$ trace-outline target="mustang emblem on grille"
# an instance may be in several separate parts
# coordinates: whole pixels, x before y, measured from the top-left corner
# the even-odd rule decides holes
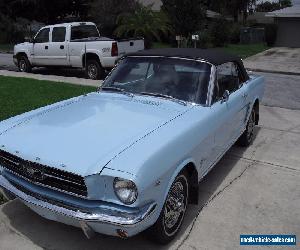
[[[25,175],[31,179],[35,180],[36,181],[41,181],[45,179],[46,178],[44,172],[44,171],[41,167],[41,169],[34,168],[30,166],[28,165],[30,164],[25,164],[23,167],[23,171]]]

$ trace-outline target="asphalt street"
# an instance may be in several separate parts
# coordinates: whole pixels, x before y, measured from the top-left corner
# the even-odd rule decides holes
[[[15,70],[17,70],[17,67],[14,65],[13,60],[13,55],[11,54],[4,53],[0,53],[0,69]]]
[[[256,129],[256,135],[253,144],[246,149],[234,145],[210,173],[200,182],[199,189],[199,204],[189,206],[182,230],[176,239],[167,246],[158,246],[149,241],[144,234],[126,240],[100,235],[90,240],[86,239],[80,229],[49,221],[40,217],[16,200],[7,203],[0,208],[0,249],[115,249],[207,249],[211,250],[228,249],[254,249],[250,247],[240,247],[239,242],[240,234],[294,234],[300,237],[300,126],[300,76],[265,73],[257,73],[266,77],[266,89],[260,112],[261,121]],[[255,247],[255,249],[266,249],[266,247]],[[277,247],[274,249],[288,249],[285,247]],[[299,249],[299,239],[297,247],[292,249]]]

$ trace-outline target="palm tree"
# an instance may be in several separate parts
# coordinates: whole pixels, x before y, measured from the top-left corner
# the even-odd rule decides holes
[[[166,35],[172,31],[171,26],[167,17],[163,12],[154,12],[151,8],[151,6],[139,6],[134,13],[130,13],[124,14],[119,15],[116,22],[118,26],[114,32],[116,36],[121,37],[127,37],[131,36],[138,37],[145,37],[146,43],[151,41],[154,39],[161,42],[161,36]]]

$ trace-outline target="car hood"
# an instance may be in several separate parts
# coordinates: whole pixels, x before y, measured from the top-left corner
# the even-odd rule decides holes
[[[16,48],[30,45],[32,43],[27,42],[23,42],[23,43],[16,44],[15,47]]]
[[[50,106],[38,111],[29,117],[19,120],[4,132],[0,133],[0,145],[3,145],[3,149],[24,159],[36,162],[81,175],[86,176],[101,172],[104,166],[116,156],[125,151],[136,142],[188,110],[191,106],[186,106],[166,100],[156,98],[139,96],[131,97],[119,94],[107,93],[92,93],[70,101],[64,102],[54,108]]]

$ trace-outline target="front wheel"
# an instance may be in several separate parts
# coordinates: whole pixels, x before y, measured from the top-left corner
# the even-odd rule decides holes
[[[250,115],[246,128],[246,129],[243,134],[242,134],[238,140],[238,145],[245,147],[250,145],[252,143],[254,135],[255,122],[256,116],[255,109],[253,108]]]
[[[185,214],[187,206],[188,198],[188,190],[189,186],[186,174],[182,173],[177,176],[170,189],[167,196],[166,200],[159,217],[155,224],[148,230],[149,235],[153,241],[155,241],[161,244],[166,244],[170,242],[176,235],[179,231],[181,227]]]
[[[31,72],[31,70],[32,68],[30,63],[27,57],[25,56],[21,56],[18,60],[18,67],[20,72]]]
[[[97,60],[88,60],[86,64],[86,72],[87,78],[94,80],[102,79],[100,78],[103,77],[104,73],[104,70]]]

